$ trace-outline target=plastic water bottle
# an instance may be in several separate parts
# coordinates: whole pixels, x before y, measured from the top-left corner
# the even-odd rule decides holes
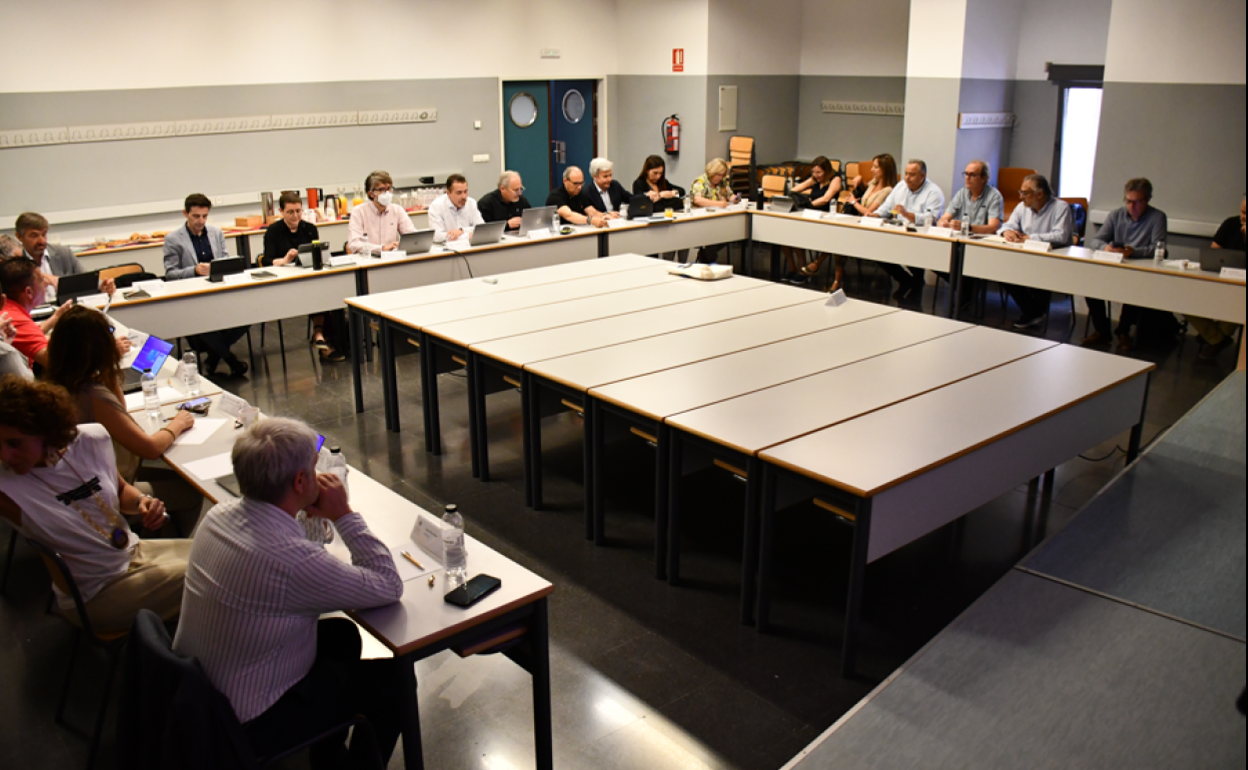
[[[924,213],[923,220],[923,225],[925,228],[929,228],[933,227],[934,223],[934,217],[933,213],[929,211]]]
[[[349,471],[345,457],[341,452],[340,447],[334,446],[329,449],[329,454],[324,463],[324,472],[333,474],[338,477],[346,489],[347,485],[347,477]]]
[[[143,402],[148,418],[154,420],[160,417],[160,413],[161,401],[158,392],[158,386],[156,377],[149,368],[141,376],[141,385],[143,396]]]
[[[692,196],[687,194],[683,199],[683,210],[684,214],[688,215],[691,211],[692,205]]]
[[[968,217],[964,216],[961,222],[960,234],[963,239],[968,239],[971,235],[971,225]]]
[[[465,582],[467,574],[467,558],[464,540],[464,523],[456,505],[447,504],[443,517],[443,530],[444,564],[446,575],[446,591],[452,590]]]
[[[1164,261],[1166,257],[1166,245],[1164,239],[1158,241],[1155,247],[1153,261],[1155,265],[1161,265]]]
[[[198,374],[197,359],[195,352],[187,352],[183,355],[182,362],[182,366],[183,382],[188,396],[197,398],[200,394],[200,379]]]
[[[556,210],[552,217],[551,232],[552,235],[560,235],[561,223],[560,217]]]

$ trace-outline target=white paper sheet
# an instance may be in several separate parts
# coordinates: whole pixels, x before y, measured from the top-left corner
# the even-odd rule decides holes
[[[405,582],[430,574],[441,569],[441,565],[417,548],[415,544],[410,542],[405,542],[391,548],[390,552],[401,580]],[[410,554],[424,569],[420,569],[403,556],[403,552]]]
[[[203,444],[219,429],[227,423],[233,424],[233,420],[219,418],[195,417],[195,426],[178,437],[174,443],[177,446],[191,446]]]
[[[233,473],[233,468],[230,451],[194,461],[185,464],[184,469],[193,476],[202,480],[216,479]]]
[[[181,400],[187,400],[187,396],[173,387],[158,387],[157,393],[162,404],[172,403]],[[138,411],[143,408],[143,394],[141,390],[125,395],[125,405],[128,412]]]

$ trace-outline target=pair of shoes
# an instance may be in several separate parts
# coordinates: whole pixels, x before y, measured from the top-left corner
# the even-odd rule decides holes
[[[1116,335],[1118,347],[1122,352],[1127,352],[1133,349],[1134,344],[1132,338],[1127,334],[1120,333]]]
[[[1017,330],[1024,330],[1038,328],[1042,325],[1047,318],[1047,314],[1042,314],[1029,319],[1025,318],[1021,318],[1013,323],[1013,328]]]
[[[228,365],[232,376],[236,376],[240,377],[246,375],[249,369],[248,363],[239,360],[236,356],[232,356],[225,361]]]
[[[1079,344],[1083,347],[1101,346],[1107,344],[1107,341],[1103,335],[1101,335],[1099,331],[1093,331],[1093,333],[1083,338]]]
[[[1204,345],[1198,354],[1198,361],[1203,362],[1213,362],[1224,348],[1231,344],[1231,337],[1224,337],[1217,343]]]
[[[210,377],[215,374],[221,360],[214,354],[210,353],[205,356],[205,363],[201,374]]]
[[[333,350],[331,351],[322,349],[319,357],[322,362],[337,363],[346,361],[346,354],[339,350]]]

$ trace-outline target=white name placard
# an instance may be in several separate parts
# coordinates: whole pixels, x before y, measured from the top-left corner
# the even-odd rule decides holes
[[[824,219],[824,213],[815,209],[803,209],[801,216],[806,219],[820,221]]]
[[[352,254],[346,254],[342,255],[329,257],[329,265],[332,267],[339,267],[352,265],[356,264],[356,255]]]
[[[219,404],[219,411],[236,419],[241,419],[241,410],[249,406],[248,402],[244,399],[234,394],[223,391],[221,397]]]
[[[612,229],[624,227],[629,225],[628,220],[622,219],[611,219],[607,221],[607,226]]]
[[[241,273],[237,273],[223,276],[223,282],[228,285],[237,285],[251,282],[250,276],[245,272]]]
[[[1246,270],[1242,268],[1223,267],[1220,272],[1220,277],[1226,279],[1234,280],[1242,282],[1246,282]]]
[[[860,226],[869,228],[878,229],[882,227],[884,223],[883,219],[876,217],[862,217],[859,223]]]
[[[443,541],[442,535],[443,531],[443,522],[431,515],[423,512],[418,514],[416,522],[410,535],[411,540],[423,551],[441,564],[444,558]]]
[[[944,238],[952,238],[955,234],[952,228],[944,227],[930,227],[926,229],[926,235]]]
[[[140,281],[133,284],[131,288],[141,290],[153,297],[160,296],[165,293],[165,281],[157,280]]]
[[[843,290],[839,289],[837,291],[832,293],[829,298],[825,303],[825,306],[834,308],[843,305],[847,302],[847,298]]]
[[[1052,246],[1049,242],[1039,241],[1032,239],[1028,239],[1022,243],[1022,247],[1024,250],[1042,253],[1046,253],[1051,251]]]
[[[528,232],[528,238],[532,240],[537,240],[546,239],[551,237],[551,230],[548,228],[540,228],[536,229],[530,229]]]
[[[1101,250],[1093,253],[1092,258],[1095,261],[1119,264],[1123,262],[1124,257],[1124,253]]]

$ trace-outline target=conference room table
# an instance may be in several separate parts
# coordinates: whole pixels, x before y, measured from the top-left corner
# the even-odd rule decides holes
[[[415,662],[449,649],[463,657],[498,649],[532,675],[536,768],[551,770],[553,763],[547,598],[555,586],[470,536],[465,536],[471,574],[488,574],[501,580],[502,587],[467,609],[444,603],[445,569],[434,569],[432,586],[425,575],[404,581],[404,591],[398,602],[365,610],[349,610],[346,614],[394,654],[398,665],[395,687],[399,688],[403,705],[402,726],[405,768],[422,770],[423,762]],[[163,457],[170,467],[213,503],[234,499],[234,494],[218,483],[220,476],[230,472],[228,455],[241,432],[234,419],[220,410],[221,390],[214,386],[209,413],[184,437],[193,435],[196,429],[205,429],[202,420],[213,420],[210,436],[195,436],[194,444],[180,439]],[[353,510],[358,511],[381,542],[391,548],[408,542],[417,516],[425,511],[351,466],[346,479]],[[162,406],[160,417],[152,419],[138,409],[131,409],[139,426],[154,434],[173,415],[181,398]],[[344,544],[337,538],[327,546],[329,551],[348,563],[352,557]],[[421,560],[431,557],[411,546]]]

